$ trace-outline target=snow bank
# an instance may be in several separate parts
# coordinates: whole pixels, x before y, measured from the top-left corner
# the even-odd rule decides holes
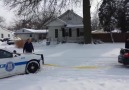
[[[122,65],[117,62],[117,57],[119,54],[119,50],[124,47],[124,43],[106,44],[96,44],[98,45],[90,44],[86,45],[74,44],[63,44],[46,46],[45,44],[41,43],[34,43],[35,51],[35,53],[43,53],[44,55],[45,61],[45,65],[43,65],[41,70],[37,73],[35,74],[23,75],[19,75],[3,79],[0,80],[0,84],[1,90],[128,90],[129,88],[129,84],[128,86],[129,80],[129,68]],[[7,46],[8,49],[15,49],[19,51],[20,52],[22,52],[22,49],[18,49],[13,46]],[[3,47],[2,43],[0,47]],[[81,68],[78,67],[83,67]],[[95,67],[93,68],[90,67]]]

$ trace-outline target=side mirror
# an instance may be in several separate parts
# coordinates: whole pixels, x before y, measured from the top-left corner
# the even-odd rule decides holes
[[[14,57],[17,57],[17,55],[14,55]]]
[[[15,49],[13,52],[15,55],[17,53]]]

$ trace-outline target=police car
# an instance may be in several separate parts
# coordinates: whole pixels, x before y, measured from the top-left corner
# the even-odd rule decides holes
[[[20,54],[16,53],[16,51],[12,52],[4,49],[0,49],[0,78],[6,77],[19,74],[28,73],[26,74],[32,73],[36,73],[40,68],[43,63],[44,65],[44,61],[43,54],[34,54],[30,53]]]

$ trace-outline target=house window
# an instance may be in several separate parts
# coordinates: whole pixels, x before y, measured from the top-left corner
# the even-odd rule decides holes
[[[62,37],[63,37],[67,36],[64,34],[66,33],[64,28],[62,28]]]
[[[32,37],[32,34],[30,34],[30,37]]]
[[[81,36],[80,35],[80,32],[78,27],[77,29],[77,37]]]
[[[4,38],[4,36],[5,35],[1,34],[1,38]]]
[[[82,28],[80,31],[80,36],[83,36],[84,34],[84,32]]]
[[[10,37],[10,34],[8,34],[8,37]]]
[[[55,38],[58,38],[58,29],[55,29]]]
[[[84,34],[84,33],[83,29],[81,29],[77,28],[77,37],[83,36]]]
[[[69,37],[72,37],[72,30],[73,29],[69,28]]]

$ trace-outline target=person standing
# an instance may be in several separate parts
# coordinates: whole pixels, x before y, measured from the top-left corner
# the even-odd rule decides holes
[[[128,49],[129,49],[129,36],[127,39],[126,37],[125,44],[125,48]]]
[[[34,49],[33,45],[31,41],[31,39],[27,39],[27,40],[24,45],[23,49],[23,53],[26,52],[26,53],[30,53],[34,52]]]

